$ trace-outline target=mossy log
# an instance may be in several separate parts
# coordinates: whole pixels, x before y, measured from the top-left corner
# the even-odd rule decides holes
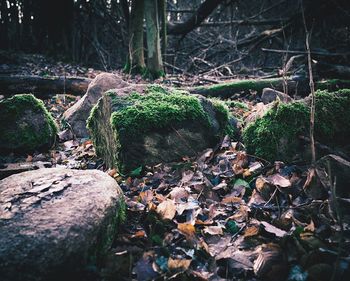
[[[279,160],[289,162],[297,158],[308,159],[308,152],[303,146],[300,140],[299,135],[308,136],[309,132],[310,114],[310,97],[303,100],[288,104],[277,104],[261,118],[250,124],[243,132],[243,140],[249,153],[259,156],[270,161]],[[331,147],[344,146],[348,145],[350,137],[350,114],[349,110],[350,104],[350,89],[346,89],[331,93],[326,91],[317,90],[316,96],[315,135],[316,140]],[[299,154],[300,157],[295,157]]]
[[[29,93],[33,94],[37,97],[46,98],[56,94],[62,94],[66,93],[76,95],[84,95],[87,89],[91,79],[80,77],[61,77],[53,76],[49,77],[33,76],[20,76],[0,75],[0,94],[5,96],[9,96],[14,94]]]
[[[284,83],[287,83],[288,95],[293,96],[296,94],[300,96],[306,96],[310,93],[309,84],[308,80],[305,79],[300,81],[294,80],[289,78],[285,80],[282,78],[274,78],[272,79],[256,79],[236,80],[220,84],[213,85],[207,86],[203,86],[195,87],[188,89],[189,93],[198,94],[205,96],[217,97],[224,98],[229,98],[235,94],[242,92],[249,93],[249,91],[255,91],[261,94],[264,88],[272,88],[279,91],[284,91]],[[346,88],[350,88],[350,80],[345,80],[334,79],[330,80],[319,81],[315,83],[316,89],[333,91],[339,89]]]

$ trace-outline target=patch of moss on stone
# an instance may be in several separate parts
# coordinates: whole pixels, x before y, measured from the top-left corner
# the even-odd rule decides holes
[[[218,120],[220,127],[220,128],[224,129],[218,134],[224,135],[228,135],[231,137],[235,137],[237,132],[236,133],[236,129],[232,127],[229,121],[230,117],[231,117],[230,114],[229,109],[225,102],[219,99],[215,98],[210,98],[212,99],[208,99],[212,102],[216,117],[217,121]]]
[[[54,142],[57,131],[57,127],[55,121],[45,107],[43,102],[30,94],[19,94],[7,99],[0,101],[0,132],[0,150],[7,152],[11,151],[20,152],[30,152],[39,149],[50,147]]]
[[[243,136],[243,140],[249,153],[250,153],[271,161],[275,159],[289,159],[296,151],[297,141],[297,135],[306,130],[305,125],[308,120],[309,112],[307,108],[304,104],[298,102],[291,104],[284,104],[278,105],[266,113],[266,115],[248,126],[245,130]]]
[[[89,263],[93,265],[100,265],[103,261],[108,251],[111,247],[115,239],[117,233],[120,226],[125,223],[126,217],[126,204],[123,196],[121,196],[117,204],[115,216],[111,217],[110,219],[105,221],[105,226],[104,231],[100,231],[94,246],[90,249],[89,256]]]
[[[281,82],[281,78],[274,78],[270,79],[264,79],[258,80],[254,79],[240,80],[209,86],[200,86],[195,88],[194,91],[196,93],[201,94],[201,92],[210,92],[212,96],[219,96],[224,94],[228,92],[228,91],[233,94],[238,91],[250,91],[248,90],[257,91],[262,91],[263,88],[270,87],[274,87],[278,86]]]
[[[127,100],[132,101],[132,105],[126,107],[112,113],[111,120],[112,126],[114,126],[120,134],[131,136],[144,133],[153,129],[166,128],[169,124],[173,124],[187,120],[201,120],[205,123],[209,122],[208,118],[203,109],[197,97],[179,94],[164,94],[158,90],[156,91],[151,91],[144,95],[130,95]]]
[[[295,155],[300,149],[298,135],[308,136],[309,132],[310,107],[304,102],[295,102],[290,104],[279,104],[266,113],[262,118],[251,124],[244,130],[243,139],[249,153],[259,156],[270,161],[276,160],[291,161]],[[345,144],[350,139],[350,111],[348,110],[350,106],[350,90],[342,90],[337,92],[331,93],[324,91],[316,91],[315,140],[325,144]]]
[[[190,154],[201,145],[213,146],[225,132],[230,134],[234,131],[229,124],[229,111],[226,105],[221,101],[212,101],[199,96],[193,95],[181,90],[164,88],[158,85],[149,85],[142,94],[133,91],[130,95],[119,94],[112,91],[106,93],[92,110],[87,122],[88,128],[90,132],[98,155],[103,158],[107,166],[118,168],[123,173],[130,171],[144,163],[154,163],[151,161],[172,161],[172,157]],[[110,121],[101,124],[102,119]],[[163,149],[162,156],[156,156]],[[174,156],[166,156],[168,148],[169,154]],[[180,136],[180,141],[173,143]],[[169,139],[171,133],[176,135]]]

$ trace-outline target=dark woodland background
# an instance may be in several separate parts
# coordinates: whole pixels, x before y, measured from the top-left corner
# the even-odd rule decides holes
[[[293,53],[305,50],[305,33],[301,13],[301,5],[305,12],[308,28],[312,30],[311,47],[315,58],[322,58],[322,63],[347,65],[349,61],[350,41],[350,4],[348,0],[306,0],[302,2],[297,0],[252,0],[248,1],[230,0],[223,1],[179,0],[169,0],[166,7],[168,24],[168,45],[163,57],[166,73],[185,73],[223,75],[227,76],[241,74],[257,75],[282,67],[286,59],[286,53],[290,57]],[[0,49],[16,52],[21,51],[28,53],[40,53],[53,56],[66,61],[70,61],[105,70],[122,68],[127,60],[129,39],[128,29],[130,14],[130,2],[125,0],[0,0]],[[216,2],[216,8],[202,23],[199,27],[189,25],[187,30],[181,29],[181,25],[193,16],[203,2]],[[264,49],[290,50],[290,53],[278,52]]]

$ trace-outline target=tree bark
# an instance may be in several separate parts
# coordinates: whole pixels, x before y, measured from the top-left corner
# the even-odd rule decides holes
[[[160,42],[160,33],[158,15],[158,6],[157,0],[145,0],[145,17],[146,21],[147,43],[147,67],[149,74],[150,78],[157,78],[164,75],[164,71],[161,53]]]
[[[158,0],[159,5],[159,9],[161,24],[161,32],[162,46],[162,50],[163,56],[165,55],[167,47],[167,20],[166,3],[167,5],[166,0]]]
[[[129,29],[130,38],[129,47],[129,54],[127,63],[125,67],[125,72],[134,73],[142,73],[146,67],[145,62],[144,55],[143,38],[144,6],[144,0],[133,0],[132,2],[130,22]]]
[[[78,77],[52,77],[46,78],[38,76],[20,76],[0,75],[0,94],[6,96],[17,94],[26,93],[31,93],[38,97],[47,98],[53,95],[58,94],[64,94],[64,93],[76,95],[84,95],[86,91],[91,80],[86,78]]]

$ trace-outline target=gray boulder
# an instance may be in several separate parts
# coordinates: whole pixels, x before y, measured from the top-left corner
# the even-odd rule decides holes
[[[107,92],[93,109],[88,121],[88,127],[91,133],[97,154],[102,157],[108,167],[118,167],[123,171],[130,171],[142,165],[152,165],[164,162],[170,162],[178,160],[185,156],[194,156],[199,152],[209,147],[215,146],[224,134],[233,129],[229,121],[230,117],[227,107],[221,102],[217,100],[210,100],[200,96],[190,95],[186,93],[154,86],[137,85],[138,91],[132,87]]]
[[[293,100],[290,96],[282,92],[269,88],[264,88],[262,94],[261,98],[263,103],[266,104],[270,103],[279,99],[281,102],[286,103],[292,102]]]
[[[129,85],[128,83],[122,80],[122,78],[115,74],[107,73],[101,73],[94,78],[89,85],[86,94],[76,103],[63,114],[63,122],[67,122],[70,126],[75,136],[80,137],[88,137],[88,132],[86,128],[86,120],[88,119],[90,112],[92,108],[97,102],[104,92],[111,89],[119,89],[125,87]]]
[[[48,149],[55,143],[57,128],[56,124],[49,112],[46,109],[42,101],[29,94],[21,94],[0,101],[0,154],[12,152],[29,153],[37,150]]]
[[[67,279],[72,280],[79,275],[79,280],[83,279],[84,270],[90,265],[96,264],[111,244],[117,228],[118,221],[123,214],[124,207],[122,191],[114,180],[103,172],[95,170],[80,171],[56,168],[24,172],[8,177],[0,181],[0,274],[2,281],[27,280],[62,280]]]

